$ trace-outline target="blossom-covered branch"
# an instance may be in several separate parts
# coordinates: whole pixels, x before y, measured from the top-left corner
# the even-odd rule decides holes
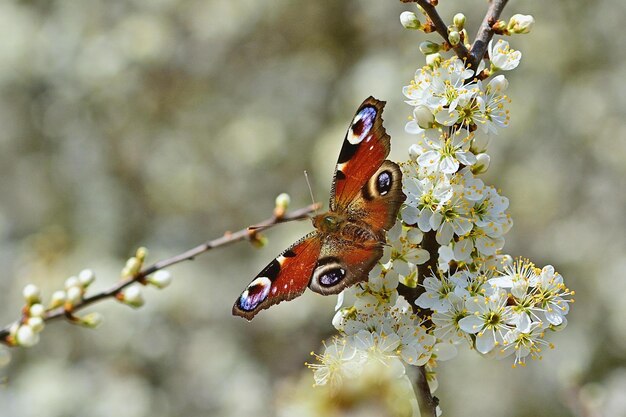
[[[470,41],[465,28],[466,18],[461,12],[456,14],[451,25],[445,27],[435,9],[436,0],[414,0],[428,19],[424,24],[409,10],[399,17],[404,28],[431,33],[435,30],[445,38],[443,42],[423,41],[419,46],[427,61],[402,91],[413,112],[404,130],[415,139],[408,150],[408,160],[401,164],[406,201],[401,209],[401,219],[387,234],[388,247],[378,266],[371,271],[368,282],[343,291],[333,323],[339,334],[317,359],[320,363],[312,365],[317,384],[337,387],[343,379],[367,374],[381,362],[394,371],[391,376],[406,381],[405,365],[418,366],[417,396],[422,415],[434,417],[440,413],[436,399],[431,394],[437,387],[436,366],[456,355],[457,347],[465,345],[483,355],[496,358],[513,357],[513,366],[525,365],[527,358],[541,359],[543,349],[554,347],[546,340],[548,332],[563,329],[574,293],[565,286],[564,279],[551,265],[537,267],[527,259],[513,257],[504,253],[505,235],[512,228],[513,222],[508,212],[509,200],[480,178],[489,167],[488,143],[510,124],[508,82],[504,72],[518,68],[522,53],[511,48],[508,41],[491,39],[494,34],[507,36],[529,32],[534,22],[532,16],[515,14],[508,22],[498,20],[506,0],[493,0],[471,51],[477,53],[475,62],[452,46],[462,43],[468,48]],[[443,54],[453,49],[457,56],[447,57]]]
[[[244,240],[248,240],[254,243],[262,243],[262,238],[258,232],[282,223],[308,218],[310,214],[319,208],[319,204],[313,204],[287,213],[288,197],[284,193],[277,198],[273,216],[262,222],[235,232],[227,232],[223,236],[206,242],[180,254],[143,268],[147,251],[143,248],[138,249],[134,257],[130,258],[122,271],[122,279],[107,290],[87,296],[86,291],[95,278],[94,272],[87,270],[82,271],[78,276],[68,278],[65,283],[65,289],[57,291],[53,294],[47,307],[42,304],[42,298],[39,289],[31,283],[25,287],[23,293],[26,303],[22,311],[22,318],[0,330],[0,343],[10,346],[31,346],[37,343],[45,322],[64,317],[72,323],[94,328],[101,320],[99,313],[91,313],[81,317],[74,313],[104,299],[114,298],[133,307],[143,306],[143,299],[138,285],[152,285],[162,289],[170,283],[170,274],[163,269],[176,264],[193,259],[197,256],[213,249]]]

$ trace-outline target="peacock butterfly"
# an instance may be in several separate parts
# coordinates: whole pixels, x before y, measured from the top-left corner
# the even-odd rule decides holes
[[[369,272],[382,257],[386,231],[394,225],[401,205],[406,198],[402,191],[402,172],[396,163],[385,159],[390,151],[390,138],[382,125],[382,113],[385,103],[370,96],[360,105],[345,136],[336,167],[331,192],[329,211],[312,217],[315,230],[295,243],[266,266],[245,289],[233,306],[233,314],[251,320],[258,312],[284,300],[290,300],[302,294],[307,286],[312,290],[323,295],[339,293],[345,288],[358,282],[367,281]]]

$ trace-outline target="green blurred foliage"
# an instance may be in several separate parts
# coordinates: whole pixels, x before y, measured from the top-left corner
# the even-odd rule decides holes
[[[384,117],[394,143],[393,158],[404,159],[410,139],[402,130],[409,111],[400,91],[424,60],[416,47],[427,35],[402,29],[397,16],[413,6],[392,1],[356,0],[304,2],[281,0],[22,1],[6,0],[0,4],[0,256],[0,311],[5,323],[15,319],[21,306],[21,287],[32,281],[50,295],[69,276],[88,266],[97,272],[96,289],[108,287],[137,246],[147,246],[154,261],[269,216],[277,193],[290,192],[295,207],[310,203],[302,170],[311,172],[315,197],[325,201],[343,133],[358,104],[369,95],[388,101]],[[619,297],[625,292],[626,242],[626,121],[626,52],[622,27],[626,4],[622,1],[557,0],[510,2],[504,14],[533,14],[537,21],[532,34],[510,38],[512,47],[523,51],[522,65],[509,75],[512,123],[490,146],[492,165],[485,178],[510,198],[515,227],[507,236],[507,253],[526,256],[541,266],[551,262],[577,293],[567,330],[551,336],[558,348],[523,369],[511,370],[509,362],[492,362],[470,351],[441,366],[439,395],[445,415],[550,416],[584,415],[584,407],[597,406],[610,416],[626,416],[622,393],[626,386],[626,307]],[[111,301],[92,308],[105,314],[105,324],[95,332],[55,322],[45,329],[40,345],[28,350],[15,350],[0,395],[0,416],[95,417],[276,415],[290,400],[288,387],[298,385],[308,353],[334,332],[330,323],[335,299],[310,294],[262,313],[251,324],[230,316],[231,304],[248,282],[276,253],[311,228],[304,222],[273,229],[269,246],[259,251],[245,244],[224,248],[172,269],[175,281],[166,291],[146,290],[147,305],[137,312]],[[486,1],[441,1],[440,10],[446,22],[458,11],[466,13],[469,32],[474,33],[486,7]]]

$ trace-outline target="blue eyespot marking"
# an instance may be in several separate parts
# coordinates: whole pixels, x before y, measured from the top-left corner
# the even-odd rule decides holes
[[[269,294],[272,282],[268,277],[259,277],[255,279],[241,295],[238,301],[239,308],[245,311],[252,311],[261,303],[266,299]]]
[[[391,187],[392,179],[390,171],[382,171],[378,176],[376,182],[376,186],[377,190],[381,196],[385,195],[390,191]]]
[[[374,107],[368,106],[360,110],[355,117],[350,128],[347,139],[351,144],[355,145],[363,141],[368,135],[374,123],[377,114],[377,110]]]
[[[344,269],[340,268],[334,268],[325,272],[320,276],[319,281],[321,285],[326,286],[332,286],[336,284],[344,278],[346,274]]]

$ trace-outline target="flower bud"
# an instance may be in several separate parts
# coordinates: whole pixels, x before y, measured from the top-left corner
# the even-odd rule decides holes
[[[93,271],[89,269],[84,269],[79,273],[78,278],[80,285],[84,288],[88,287],[95,279],[95,275]]]
[[[287,210],[289,206],[290,202],[290,195],[286,193],[282,193],[277,196],[275,202],[274,215],[277,219],[283,217]]]
[[[36,285],[32,284],[27,284],[24,288],[22,293],[25,300],[29,305],[36,303],[39,303],[41,299],[41,294],[40,290]]]
[[[508,81],[504,75],[500,74],[492,79],[487,86],[487,88],[488,92],[493,93],[491,92],[502,93],[508,88],[509,83]]]
[[[425,55],[428,55],[436,53],[441,49],[440,45],[431,41],[425,41],[421,43],[420,42],[419,48],[421,52]]]
[[[414,30],[423,28],[421,23],[415,14],[415,13],[408,11],[406,11],[401,13],[400,18],[401,23],[405,29],[412,29]]]
[[[103,320],[103,316],[99,313],[97,312],[93,312],[81,317],[79,317],[77,323],[86,327],[92,328],[96,328],[97,327],[101,324]]]
[[[442,57],[439,53],[436,53],[432,54],[426,55],[426,61],[427,65],[434,68],[434,67],[438,67],[442,61]]]
[[[474,154],[479,154],[485,151],[490,141],[490,138],[488,134],[480,131],[480,128],[474,132],[474,134],[471,145],[471,149]]]
[[[39,303],[32,305],[29,310],[29,315],[32,317],[43,317],[45,313],[45,309],[43,305]]]
[[[463,30],[464,28],[465,23],[466,19],[465,15],[462,13],[458,13],[453,17],[453,21],[454,25],[459,29],[457,30]]]
[[[160,289],[167,287],[171,282],[171,275],[169,271],[163,270],[159,270],[154,273],[146,278],[147,282],[151,284]]]
[[[40,317],[30,317],[27,321],[27,325],[36,333],[37,333],[41,332],[44,328],[45,324],[44,320]]]
[[[72,305],[76,305],[80,302],[82,298],[83,292],[81,288],[77,286],[74,286],[67,289],[66,294],[66,301]]]
[[[451,45],[454,46],[458,45],[461,39],[460,33],[457,31],[451,31],[448,35],[448,40]]]
[[[488,154],[484,153],[481,153],[476,156],[476,162],[471,168],[472,173],[476,174],[475,175],[486,172],[488,170],[490,162],[490,158]]]
[[[497,34],[506,34],[507,29],[507,25],[504,21],[500,20],[497,20],[492,26],[493,31]]]
[[[419,105],[414,108],[413,115],[415,120],[419,127],[425,129],[431,127],[435,119],[430,109],[426,106],[422,105]]]
[[[74,287],[81,286],[80,282],[78,278],[74,276],[70,276],[72,277],[67,278],[64,284],[66,290],[67,290],[72,287]]]
[[[122,276],[125,277],[131,277],[136,275],[140,270],[143,262],[136,257],[132,257],[127,260],[127,261],[125,266],[122,271]]]
[[[39,339],[39,335],[35,333],[35,332],[30,326],[26,325],[21,325],[17,330],[15,337],[17,344],[21,346],[27,347],[31,347],[38,343]]]
[[[134,308],[138,308],[144,305],[145,301],[142,294],[140,287],[136,285],[127,288],[118,294],[117,298],[121,301],[130,306]]]
[[[56,308],[62,306],[65,302],[67,297],[66,296],[66,292],[61,290],[58,290],[53,293],[51,297],[50,306],[49,306],[52,310],[52,308]]]
[[[143,264],[144,261],[147,256],[148,252],[147,248],[143,247],[139,247],[136,251],[135,257]]]
[[[268,240],[266,236],[260,233],[256,232],[255,233],[250,235],[250,241],[253,246],[257,248],[261,248],[266,246],[268,242]]]
[[[534,17],[530,15],[514,14],[510,19],[507,28],[511,33],[520,34],[524,34],[529,33],[533,26],[535,22]]]

